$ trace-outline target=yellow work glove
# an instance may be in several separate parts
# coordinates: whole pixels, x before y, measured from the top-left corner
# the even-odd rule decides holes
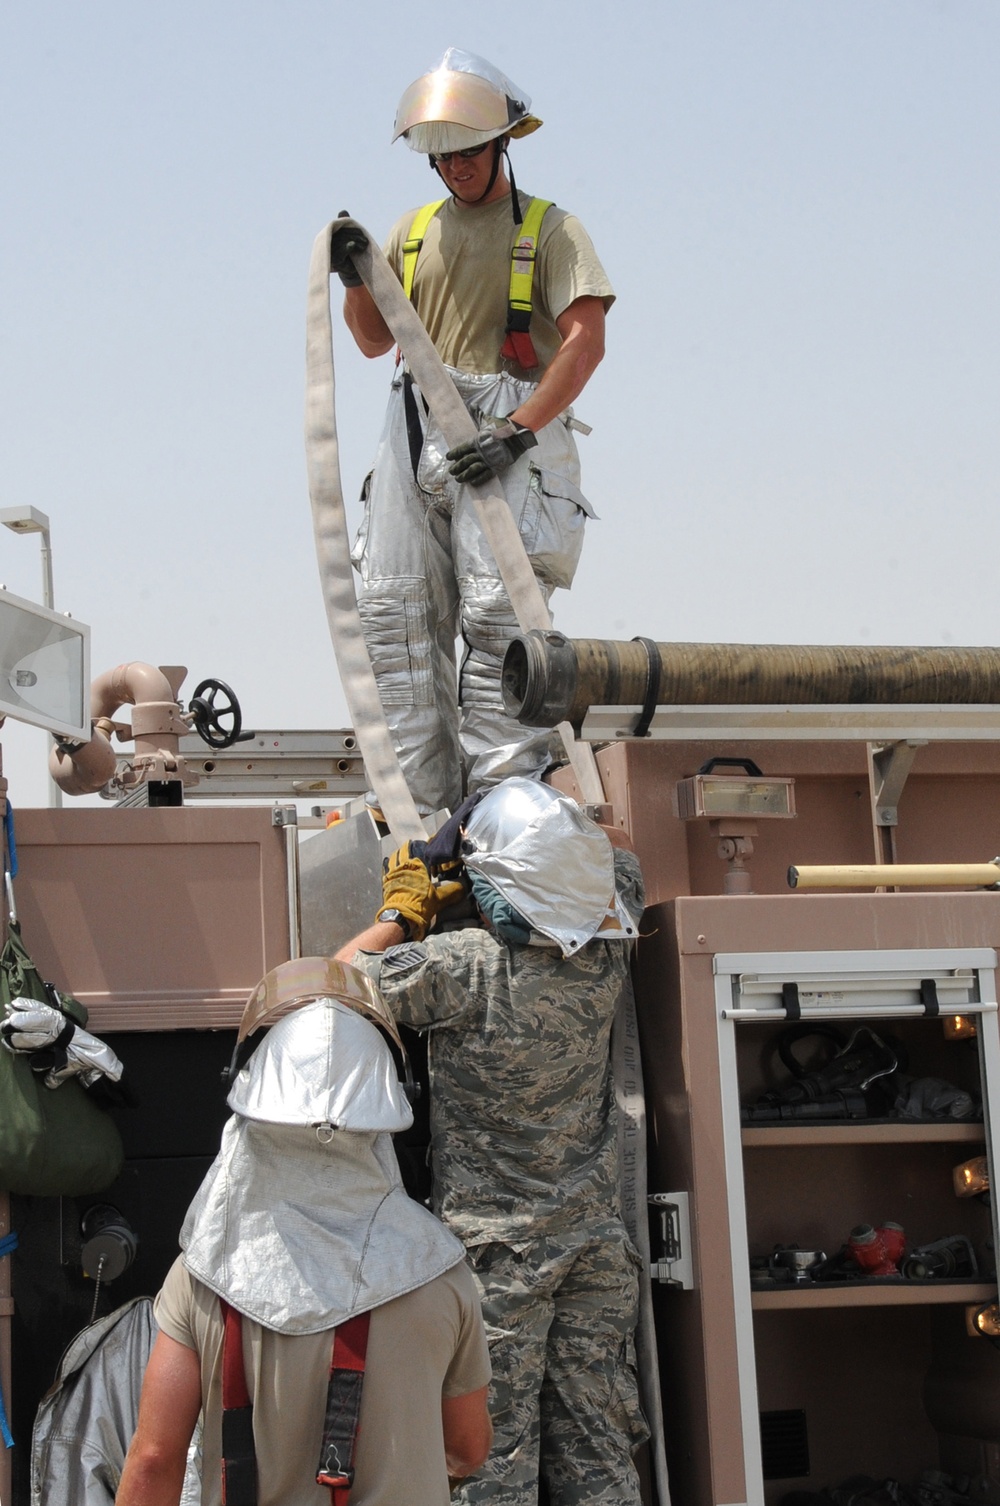
[[[435,856],[434,843],[420,840],[408,843],[409,857],[422,863],[429,873],[434,889],[437,913],[462,899],[467,890],[464,880],[464,864],[461,858],[448,857],[440,859]]]
[[[464,891],[462,883],[457,878],[433,877],[426,864],[413,850],[416,844],[408,842],[383,861],[383,904],[375,918],[381,920],[384,910],[396,910],[409,924],[412,939],[418,941],[424,938],[440,911],[461,897]]]

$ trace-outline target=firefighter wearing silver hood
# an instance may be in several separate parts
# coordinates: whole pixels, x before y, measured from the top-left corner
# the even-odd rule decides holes
[[[181,1233],[182,1254],[170,1270],[154,1307],[160,1330],[144,1380],[138,1426],[116,1499],[117,1506],[178,1506],[187,1448],[200,1411],[203,1417],[202,1505],[256,1506],[347,1506],[377,1506],[400,1502],[446,1506],[450,1480],[476,1468],[489,1449],[488,1356],[476,1294],[460,1242],[402,1189],[390,1135],[411,1125],[412,1113],[382,1026],[405,1061],[397,1029],[371,982],[355,970],[319,957],[286,963],[267,976],[250,997],[240,1034],[221,1149],[188,1211]],[[271,1027],[241,1067],[238,1063],[261,1026]]]
[[[461,810],[427,851],[411,843],[388,863],[383,907],[375,924],[340,952],[369,973],[398,1020],[429,1034],[434,1207],[465,1245],[481,1291],[491,1347],[494,1448],[483,1470],[460,1490],[462,1502],[535,1506],[541,1475],[553,1506],[607,1503],[636,1506],[641,1497],[632,1452],[648,1435],[638,1402],[633,1349],[640,1261],[620,1219],[614,1095],[609,1057],[610,1032],[644,898],[636,857],[587,819],[575,802],[532,780],[514,778],[487,792],[474,808]],[[449,888],[433,877],[457,858],[465,867],[486,926],[427,932]]]
[[[505,648],[517,629],[515,615],[474,509],[474,488],[486,485],[510,506],[544,599],[572,583],[591,509],[581,490],[572,407],[604,355],[604,320],[615,294],[581,221],[548,201],[516,191],[507,146],[541,127],[524,92],[484,58],[450,47],[438,65],[403,92],[392,136],[427,158],[449,196],[403,214],[391,230],[384,250],[478,427],[478,437],[450,452],[404,364],[396,366],[377,461],[365,489],[365,515],[353,556],[361,577],[358,599],[366,643],[407,783],[422,813],[457,807],[464,792],[494,784],[510,775],[540,775],[550,761],[551,734],[521,726],[503,711],[499,684]],[[344,317],[362,353],[377,358],[396,343],[352,264],[359,233],[346,228],[332,237],[332,266],[346,285]],[[456,696],[455,642],[464,644]]]

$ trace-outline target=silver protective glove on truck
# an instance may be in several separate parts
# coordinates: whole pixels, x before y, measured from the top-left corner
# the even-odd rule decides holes
[[[54,1007],[26,998],[16,998],[11,1001],[10,1011],[0,1028],[0,1038],[10,1051],[28,1053],[44,1053],[40,1061],[31,1065],[42,1076],[46,1087],[56,1088],[69,1078],[78,1076],[84,1087],[91,1087],[102,1075],[117,1083],[123,1072],[122,1063],[107,1044],[75,1024]]]
[[[450,474],[461,484],[482,485],[508,467],[529,449],[538,444],[535,432],[509,418],[500,420],[488,419],[482,420],[476,439],[464,443],[447,452],[447,459],[452,462],[449,468]]]

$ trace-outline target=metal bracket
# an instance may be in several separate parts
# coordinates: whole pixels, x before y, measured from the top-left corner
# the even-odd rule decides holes
[[[289,956],[293,960],[301,955],[300,935],[301,929],[300,880],[298,854],[298,812],[294,805],[275,805],[272,810],[272,827],[284,830],[288,908]]]
[[[648,1202],[655,1215],[654,1234],[658,1228],[660,1246],[659,1257],[650,1263],[650,1278],[663,1284],[690,1290],[694,1289],[694,1279],[690,1227],[689,1196],[687,1192],[649,1194]]]
[[[870,764],[873,814],[876,826],[893,827],[898,824],[898,804],[919,747],[926,746],[927,739],[910,739],[903,742],[870,746]]]
[[[363,762],[353,728],[335,730],[257,731],[252,739],[222,750],[208,747],[196,733],[180,736],[178,751],[194,781],[185,792],[185,800],[255,799],[330,798],[340,801],[363,795],[368,787]],[[116,783],[131,762],[131,755],[119,755],[117,776],[107,788],[106,798],[117,798]]]

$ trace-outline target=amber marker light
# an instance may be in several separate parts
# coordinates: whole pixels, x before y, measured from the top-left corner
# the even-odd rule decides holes
[[[977,1034],[976,1022],[970,1015],[947,1015],[942,1017],[943,1034],[947,1040],[967,1040],[974,1039]]]
[[[980,1156],[971,1159],[954,1168],[953,1175],[954,1190],[957,1197],[966,1198],[981,1195],[990,1191],[989,1169],[986,1156]]]
[[[984,1336],[995,1342],[1000,1341],[1000,1305],[995,1301],[982,1306],[967,1306],[965,1312],[967,1333],[971,1336]]]

